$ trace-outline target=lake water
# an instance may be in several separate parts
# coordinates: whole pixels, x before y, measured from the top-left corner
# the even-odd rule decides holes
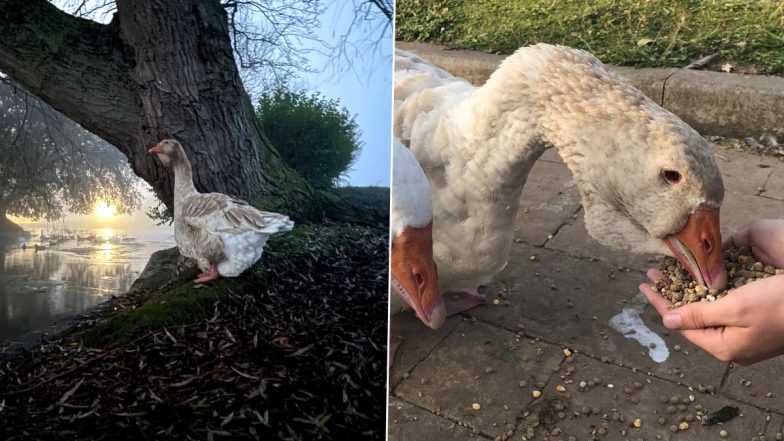
[[[53,245],[49,239],[41,239],[41,230],[36,228],[30,238],[5,237],[4,243],[0,244],[0,342],[6,342],[27,332],[43,328],[64,317],[79,313],[106,300],[112,295],[126,292],[142,271],[153,252],[174,246],[173,229],[162,228],[139,232],[130,232],[112,229],[82,230],[82,236],[94,234],[96,238],[68,239]],[[38,251],[33,248],[36,243],[46,247]],[[26,251],[21,248],[22,244],[28,245]]]

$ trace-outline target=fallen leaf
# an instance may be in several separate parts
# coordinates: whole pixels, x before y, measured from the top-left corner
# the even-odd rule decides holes
[[[637,41],[637,46],[640,47],[646,46],[652,44],[655,40],[647,38],[642,38]]]

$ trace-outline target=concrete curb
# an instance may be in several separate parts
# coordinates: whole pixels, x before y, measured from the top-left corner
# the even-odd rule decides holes
[[[753,137],[758,138],[764,133],[784,132],[784,77],[756,76],[670,68],[635,68],[615,66],[615,70],[654,101],[671,111],[704,135],[717,135],[736,138]],[[438,66],[475,84],[482,84],[506,56],[466,50],[448,50],[442,46],[420,43],[397,41],[396,47],[403,50],[414,52]]]

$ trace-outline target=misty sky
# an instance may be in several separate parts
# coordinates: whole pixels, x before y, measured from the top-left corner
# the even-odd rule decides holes
[[[392,91],[392,48],[391,27],[386,30],[385,37],[377,47],[379,51],[367,53],[364,59],[355,60],[356,74],[348,72],[336,77],[329,67],[323,72],[302,76],[308,90],[319,91],[328,97],[338,99],[349,112],[357,115],[357,122],[362,132],[363,150],[359,159],[350,172],[348,178],[350,186],[389,186]],[[321,28],[318,33],[321,39],[328,41],[334,39],[333,30],[346,30],[353,17],[353,11],[349,2],[332,2],[321,21]],[[314,54],[312,66],[318,69],[331,60]],[[369,37],[374,40],[377,36],[373,34]]]

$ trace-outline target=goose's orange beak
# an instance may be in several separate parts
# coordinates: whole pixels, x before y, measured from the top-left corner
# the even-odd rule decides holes
[[[391,257],[392,289],[411,307],[422,322],[431,328],[436,329],[443,325],[447,315],[443,298],[438,285],[437,271],[432,252],[432,222],[426,226],[421,228],[408,227],[393,240]]]
[[[719,209],[702,203],[689,217],[683,229],[679,233],[665,237],[665,242],[676,257],[689,272],[694,280],[708,288],[720,290],[727,286],[728,278],[721,246],[722,242],[720,230]]]
[[[149,149],[148,152],[150,154],[157,154],[155,155],[162,153],[162,152],[158,144],[156,144],[156,145]]]

